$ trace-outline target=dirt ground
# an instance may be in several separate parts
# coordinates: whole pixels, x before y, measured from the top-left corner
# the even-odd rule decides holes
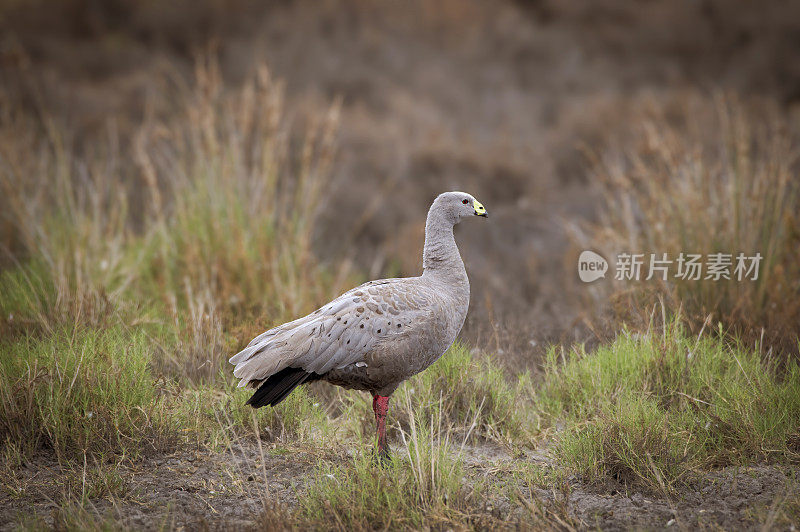
[[[267,443],[262,452],[254,440],[242,440],[223,453],[200,449],[184,449],[171,454],[155,456],[119,469],[122,497],[87,494],[88,507],[99,516],[112,516],[130,528],[190,530],[258,529],[266,505],[276,504],[291,512],[319,459],[335,462],[349,460],[347,454],[311,453]],[[689,487],[670,499],[650,493],[607,483],[598,486],[589,479],[569,478],[557,486],[530,491],[520,485],[519,492],[526,504],[513,503],[509,498],[496,496],[477,503],[476,514],[485,514],[494,527],[527,528],[537,523],[532,514],[552,526],[560,521],[567,527],[609,530],[646,529],[748,529],[769,528],[793,531],[800,506],[800,470],[767,465],[725,469],[693,481]],[[40,516],[49,527],[58,522],[58,502],[71,488],[73,495],[81,494],[81,470],[64,476],[54,458],[43,453],[17,470],[0,493],[0,530],[11,530],[20,517]],[[514,486],[511,472],[524,463],[547,467],[551,460],[546,449],[514,457],[495,445],[465,447],[466,476],[477,478],[491,477],[491,481]]]
[[[290,459],[275,447],[266,449],[263,462],[257,445],[248,442],[236,446],[232,453],[211,453],[201,450],[186,450],[163,456],[153,457],[122,470],[128,494],[123,501],[104,498],[89,498],[91,505],[99,515],[114,515],[129,527],[153,529],[166,524],[175,529],[222,529],[256,527],[266,501],[277,501],[291,510],[318,456],[294,451]],[[693,489],[672,500],[628,490],[623,486],[595,486],[574,477],[555,490],[536,489],[532,499],[553,512],[564,512],[571,520],[587,527],[608,530],[639,528],[699,527],[746,528],[764,521],[770,510],[784,499],[798,496],[797,471],[763,465],[738,469],[727,469],[697,481]],[[54,460],[41,457],[18,470],[16,482],[24,488],[24,495],[12,496],[7,492],[0,494],[0,529],[6,530],[21,515],[41,515],[49,525],[57,516],[52,514],[64,484]],[[466,448],[469,475],[493,474],[502,483],[504,468],[513,462],[513,458],[496,448]],[[512,526],[526,524],[526,508],[512,505],[507,499],[487,500],[484,510]],[[534,452],[528,459],[539,463],[546,459]],[[346,460],[347,456],[328,456],[328,461]],[[269,478],[268,489],[263,481]]]

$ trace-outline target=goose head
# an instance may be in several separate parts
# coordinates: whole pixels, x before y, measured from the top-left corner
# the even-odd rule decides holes
[[[476,216],[489,217],[485,207],[478,200],[468,193],[456,191],[443,193],[439,195],[434,202],[432,210],[436,210],[454,225],[458,223],[465,218]]]

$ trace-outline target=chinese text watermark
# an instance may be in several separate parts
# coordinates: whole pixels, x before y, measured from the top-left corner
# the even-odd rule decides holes
[[[677,257],[664,253],[635,254],[621,253],[616,256],[614,279],[631,281],[650,280],[654,279],[665,281],[672,279],[691,281],[708,280],[717,281],[721,280],[754,281],[758,279],[760,263],[763,256],[758,252],[753,255],[725,253],[698,254],[681,252]],[[591,282],[605,276],[609,263],[599,254],[588,250],[581,253],[579,258],[578,271],[580,279],[585,282]]]

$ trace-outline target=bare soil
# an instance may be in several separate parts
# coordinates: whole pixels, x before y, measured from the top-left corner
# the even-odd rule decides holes
[[[468,477],[487,477],[517,492],[528,502],[521,504],[503,496],[492,496],[474,509],[491,527],[526,528],[538,524],[532,513],[553,527],[560,522],[581,529],[623,530],[630,529],[690,529],[707,528],[731,530],[767,528],[790,529],[797,524],[800,469],[768,465],[728,468],[698,477],[691,485],[670,498],[611,482],[573,477],[546,489],[514,486],[511,472],[525,462],[546,466],[552,462],[545,452],[531,452],[515,457],[493,444],[468,447],[464,450]],[[348,461],[347,452],[322,454],[271,444],[260,450],[256,442],[248,440],[237,443],[227,453],[186,448],[174,453],[149,457],[118,469],[122,483],[116,494],[87,495],[87,506],[96,517],[111,517],[133,529],[155,529],[166,526],[177,530],[258,529],[266,508],[276,503],[290,513],[296,509],[298,495],[302,495],[318,460]],[[60,524],[59,510],[67,493],[80,499],[83,470],[63,470],[53,456],[42,453],[30,462],[16,469],[0,491],[0,530],[12,530],[16,523],[36,517],[49,527]]]

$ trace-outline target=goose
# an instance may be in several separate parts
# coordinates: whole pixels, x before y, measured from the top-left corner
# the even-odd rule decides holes
[[[386,422],[390,396],[402,382],[430,366],[452,345],[463,326],[469,306],[470,288],[466,271],[454,238],[454,226],[466,218],[489,216],[483,205],[470,194],[453,191],[441,194],[433,201],[426,219],[422,275],[416,277],[383,279],[368,282],[345,293],[308,315],[268,330],[250,341],[247,347],[229,359],[240,387],[248,386],[256,390],[246,403],[254,408],[278,405],[297,387],[320,379],[348,389],[367,391],[371,394],[376,424],[378,457],[389,459],[389,449],[386,438]]]

